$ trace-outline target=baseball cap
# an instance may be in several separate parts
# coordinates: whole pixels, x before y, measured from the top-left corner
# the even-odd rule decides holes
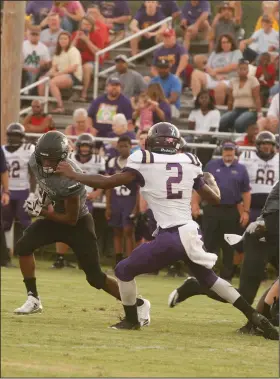
[[[160,59],[162,60],[158,60],[156,63],[156,67],[161,68],[166,68],[170,67],[169,61],[164,59]]]
[[[121,85],[120,79],[117,77],[112,77],[108,79],[107,84],[110,84]]]
[[[222,146],[223,149],[231,150],[235,150],[236,149],[236,145],[235,143],[230,141],[227,141],[223,143]]]
[[[169,37],[176,36],[176,34],[175,30],[171,28],[167,28],[163,33],[164,38],[165,37]]]
[[[120,61],[120,60],[126,63],[128,63],[128,59],[126,55],[122,54],[115,57],[115,62]]]

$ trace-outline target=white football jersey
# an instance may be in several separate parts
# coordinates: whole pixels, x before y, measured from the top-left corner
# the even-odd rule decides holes
[[[90,175],[103,174],[105,173],[105,162],[104,158],[98,155],[92,155],[92,157],[89,161],[85,163],[81,163],[81,162],[77,160],[75,152],[71,152],[68,157],[73,161],[80,167],[84,174]],[[90,187],[86,186],[86,190],[88,194],[94,190]]]
[[[13,191],[14,190],[25,190],[30,188],[28,165],[31,156],[35,149],[35,145],[27,143],[29,144],[23,143],[17,150],[13,152],[9,152],[6,148],[6,146],[3,146],[3,149],[5,156],[9,172],[9,190]]]
[[[129,156],[125,170],[132,169],[136,170],[140,173],[139,178],[141,187],[140,191],[153,213],[158,225],[162,228],[167,228],[185,224],[192,219],[191,208],[191,201],[194,181],[198,176],[203,174],[201,163],[195,155],[189,153],[170,155],[151,153],[147,151],[138,150]]]
[[[255,151],[244,151],[241,155],[239,159],[239,163],[245,165],[249,175],[251,190],[251,194],[269,194],[273,186],[279,179],[279,153],[276,153],[273,158],[267,161],[260,158]]]

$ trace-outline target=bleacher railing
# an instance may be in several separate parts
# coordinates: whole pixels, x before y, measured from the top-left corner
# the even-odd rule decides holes
[[[168,24],[172,25],[172,17],[168,17],[163,20],[142,30],[127,37],[122,40],[111,45],[102,50],[98,51],[95,55],[94,83],[93,84],[93,98],[96,99],[98,94],[98,89],[99,77],[104,75],[110,72],[115,70],[115,65],[103,71],[99,72],[100,65],[99,62],[99,57],[112,50],[120,46],[153,30],[164,24]],[[155,50],[163,45],[162,41],[161,43],[155,45],[148,49],[141,52],[134,56],[129,58],[127,62],[131,62]]]

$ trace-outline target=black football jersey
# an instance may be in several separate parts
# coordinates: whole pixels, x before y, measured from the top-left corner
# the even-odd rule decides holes
[[[279,211],[279,180],[273,187],[267,199],[264,207],[262,211],[262,214],[268,214],[270,213]]]

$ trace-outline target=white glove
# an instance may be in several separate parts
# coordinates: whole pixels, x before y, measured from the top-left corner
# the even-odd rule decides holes
[[[23,207],[28,214],[33,217],[38,217],[40,214],[42,210],[42,205],[39,198],[35,197],[33,198],[35,199],[31,200],[27,199],[24,204]]]
[[[252,234],[256,232],[256,229],[260,226],[265,226],[265,224],[264,220],[258,220],[249,224],[246,230],[246,233]]]

